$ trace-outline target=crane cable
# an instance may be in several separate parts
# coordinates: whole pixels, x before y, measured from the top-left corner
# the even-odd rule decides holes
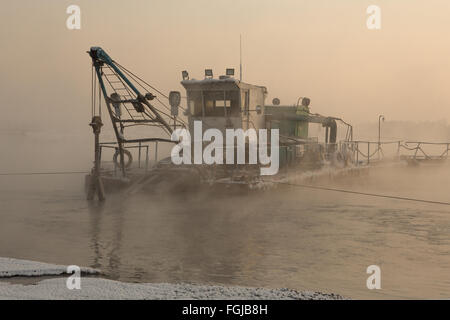
[[[115,61],[113,61],[123,72],[131,78],[143,89],[147,92],[149,93],[149,90],[142,85],[139,81],[140,81],[167,99],[169,99],[169,97],[156,88],[145,81],[138,76]],[[155,95],[156,100],[167,110],[170,112],[172,110],[156,96]],[[181,119],[179,118],[175,120],[182,125],[187,126],[187,125],[188,124]],[[172,116],[160,110],[157,110],[161,113],[172,119]],[[179,107],[184,111],[185,111],[184,107]]]

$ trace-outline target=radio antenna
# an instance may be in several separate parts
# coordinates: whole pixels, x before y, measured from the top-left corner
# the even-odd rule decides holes
[[[242,38],[240,33],[240,81],[242,81]]]

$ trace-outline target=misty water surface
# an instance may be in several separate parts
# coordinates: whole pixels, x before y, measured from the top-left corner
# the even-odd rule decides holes
[[[185,282],[268,287],[283,287],[334,292],[355,298],[450,298],[450,207],[287,187],[240,195],[210,194],[194,194],[182,197],[165,194],[155,197],[143,194],[129,198],[109,197],[105,204],[89,203],[84,199],[84,175],[0,176],[0,256],[28,259],[54,263],[83,265],[102,269],[109,278],[132,282]],[[14,171],[90,169],[91,145],[73,138],[71,147],[66,146],[69,139],[16,135],[2,137],[2,145],[10,152],[2,153],[3,172]],[[367,176],[340,182],[338,187],[444,201],[449,201],[450,170],[448,166],[436,168],[422,166],[417,168],[376,169]],[[366,267],[373,264],[380,265],[382,273],[382,291],[369,291],[366,287]]]

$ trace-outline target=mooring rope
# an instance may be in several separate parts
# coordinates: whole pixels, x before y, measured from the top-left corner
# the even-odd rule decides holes
[[[263,180],[266,182],[270,182],[278,184],[286,185],[305,188],[321,190],[337,192],[353,194],[368,196],[393,199],[418,202],[435,204],[446,205],[450,206],[450,202],[446,202],[430,200],[414,198],[406,197],[381,194],[362,192],[350,190],[334,188],[318,186],[309,185],[301,184],[297,184],[286,182],[273,181],[267,180]]]
[[[444,205],[450,206],[450,202],[437,201],[407,197],[390,195],[373,193],[363,192],[351,190],[318,186],[303,184],[298,184],[286,182],[277,181],[269,180],[262,180],[265,182],[273,183],[277,184],[311,189],[329,191],[351,194],[361,195],[375,197],[409,201],[425,203]],[[39,175],[53,175],[76,174],[89,174],[85,171],[56,171],[54,172],[26,172],[4,173],[0,173],[0,176],[16,176]]]
[[[55,172],[24,172],[4,173],[0,173],[0,176],[6,176],[31,175],[53,175],[72,174],[88,174],[88,172],[86,171],[59,171]]]

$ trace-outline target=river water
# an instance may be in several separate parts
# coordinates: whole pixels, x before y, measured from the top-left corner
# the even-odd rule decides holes
[[[212,192],[180,196],[165,194],[154,196],[142,194],[126,198],[118,196],[108,198],[105,204],[89,203],[84,198],[84,176],[80,174],[55,175],[0,176],[0,256],[26,259],[52,263],[88,266],[102,269],[109,278],[132,282],[182,282],[267,287],[286,287],[301,290],[315,290],[338,293],[353,298],[450,298],[450,206],[363,196],[285,186],[242,194],[221,194]],[[444,165],[438,167],[428,166],[373,169],[368,175],[333,182],[333,187],[449,202],[450,166]],[[36,143],[28,137],[15,138],[23,140],[20,149],[2,156],[4,171],[52,171],[89,168],[89,153],[80,157],[78,152],[85,146],[81,143],[75,146],[75,152],[59,152],[32,147]],[[381,269],[381,290],[368,290],[366,285],[368,265],[378,265]],[[64,151],[65,143],[58,141],[58,149]]]

